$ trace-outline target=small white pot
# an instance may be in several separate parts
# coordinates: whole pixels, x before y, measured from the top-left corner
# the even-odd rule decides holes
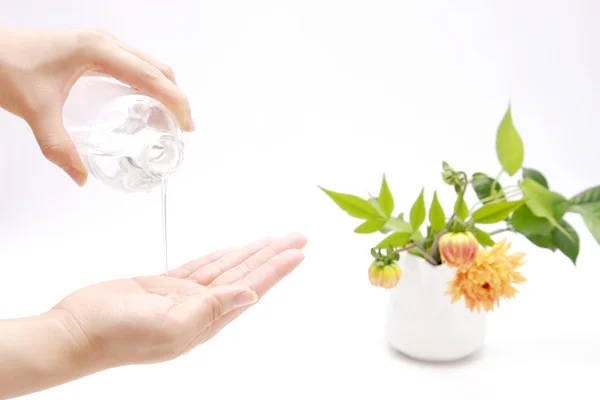
[[[386,317],[385,336],[390,345],[407,356],[424,361],[435,362],[444,362],[457,360],[471,355],[483,346],[486,334],[486,313],[468,310],[463,299],[451,305],[451,296],[444,294],[456,271],[445,265],[433,266],[420,258],[404,252],[399,262],[402,272],[402,276],[397,286],[390,290],[390,298]]]

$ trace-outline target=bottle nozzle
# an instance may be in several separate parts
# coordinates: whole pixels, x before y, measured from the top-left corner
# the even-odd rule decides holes
[[[147,146],[145,152],[142,156],[141,163],[141,167],[150,175],[159,178],[163,178],[173,173],[178,170],[183,160],[184,148],[183,142],[177,137],[170,135],[160,135],[158,138]]]

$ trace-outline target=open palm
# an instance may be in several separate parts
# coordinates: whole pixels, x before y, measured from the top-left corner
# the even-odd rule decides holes
[[[71,294],[55,306],[52,311],[64,313],[65,325],[88,360],[103,369],[121,365],[160,362],[175,358],[212,337],[259,299],[303,261],[302,249],[307,241],[301,234],[292,234],[281,238],[266,238],[239,249],[222,250],[188,263],[170,272],[168,276],[148,276],[104,282],[84,288]]]

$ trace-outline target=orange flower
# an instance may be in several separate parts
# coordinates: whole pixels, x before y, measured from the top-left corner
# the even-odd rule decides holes
[[[449,288],[446,294],[452,296],[452,304],[464,297],[466,305],[470,310],[484,311],[492,311],[499,303],[500,298],[508,299],[514,297],[517,291],[511,284],[516,283],[522,283],[527,280],[515,270],[524,264],[522,260],[524,253],[505,254],[511,247],[504,239],[497,243],[489,250],[483,249],[479,251],[473,264],[459,267],[455,278],[449,282]]]
[[[444,234],[440,239],[438,246],[442,261],[452,267],[458,267],[472,263],[475,259],[477,255],[479,244],[474,235],[470,232],[453,232]]]

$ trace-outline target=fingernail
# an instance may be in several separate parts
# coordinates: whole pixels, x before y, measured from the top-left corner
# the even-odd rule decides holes
[[[240,307],[253,304],[258,301],[258,297],[257,293],[251,290],[248,290],[235,296],[234,301],[234,303],[236,307]]]
[[[64,170],[71,178],[77,185],[81,187],[84,186],[87,180],[87,175],[85,174],[73,167],[66,167]]]
[[[186,121],[187,127],[190,132],[195,130],[195,126],[191,113],[191,111],[188,111],[188,113],[186,117]]]

